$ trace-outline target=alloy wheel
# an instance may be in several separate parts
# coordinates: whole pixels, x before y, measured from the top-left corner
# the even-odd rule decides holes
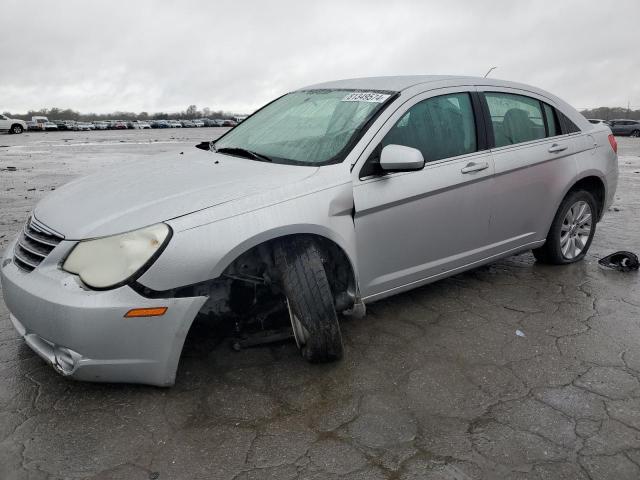
[[[560,232],[560,244],[562,255],[569,260],[576,258],[581,254],[588,242],[591,232],[593,219],[591,209],[588,203],[584,201],[578,201],[571,206],[567,212],[563,221]]]
[[[290,303],[288,299],[286,299],[287,306],[289,314],[294,337],[296,344],[299,349],[303,347],[306,343],[308,336],[308,331],[304,327],[297,316],[293,311],[291,307]]]

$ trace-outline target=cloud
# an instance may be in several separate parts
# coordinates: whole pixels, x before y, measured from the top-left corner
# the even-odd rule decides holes
[[[4,0],[0,20],[0,109],[16,112],[43,107],[73,108],[84,112],[184,110],[188,104],[247,113],[275,97],[294,88],[327,80],[360,76],[411,74],[450,74],[483,75],[490,66],[498,66],[491,76],[532,84],[555,93],[579,108],[633,104],[640,108],[640,57],[635,33],[640,4],[637,0],[618,0],[615,5],[581,0],[521,2],[511,0],[438,2],[417,1],[234,1],[129,1],[89,2],[78,0],[61,2]]]

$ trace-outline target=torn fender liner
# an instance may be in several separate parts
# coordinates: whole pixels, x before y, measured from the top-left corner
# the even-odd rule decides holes
[[[640,263],[638,257],[633,253],[625,251],[620,251],[609,255],[599,260],[599,264],[609,268],[612,268],[624,272],[635,270],[638,270]]]

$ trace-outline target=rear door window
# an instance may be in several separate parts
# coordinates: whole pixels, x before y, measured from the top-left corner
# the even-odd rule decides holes
[[[475,152],[477,148],[476,128],[471,99],[469,93],[455,93],[429,98],[414,105],[403,115],[382,140],[382,147],[391,144],[401,145],[415,148],[421,151],[426,162],[429,162]]]
[[[500,147],[545,138],[546,134],[541,102],[532,98],[515,94],[492,92],[485,92],[485,97],[489,112],[496,147]]]

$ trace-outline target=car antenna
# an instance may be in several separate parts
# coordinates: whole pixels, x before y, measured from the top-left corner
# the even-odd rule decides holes
[[[498,67],[496,66],[492,66],[486,73],[483,78],[487,78],[490,73],[495,69]]]

